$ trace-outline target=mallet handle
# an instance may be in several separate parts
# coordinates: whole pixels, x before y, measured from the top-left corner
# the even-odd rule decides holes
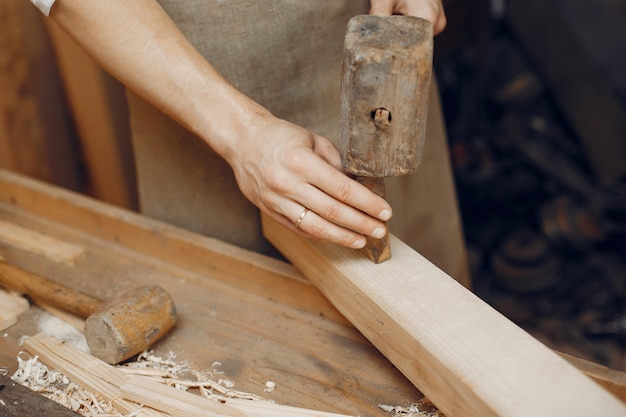
[[[0,260],[0,286],[12,290],[16,291],[28,296],[35,301],[44,301],[51,305],[80,316],[86,318],[105,305],[105,302],[76,290],[71,289],[46,278],[40,276]]]

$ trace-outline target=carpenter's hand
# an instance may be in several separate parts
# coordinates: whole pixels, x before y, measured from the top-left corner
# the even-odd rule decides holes
[[[276,221],[305,236],[328,241],[358,249],[365,245],[364,235],[382,238],[386,230],[383,222],[391,218],[391,208],[385,200],[372,193],[366,188],[342,173],[339,152],[329,140],[290,123],[271,116],[258,126],[254,140],[242,140],[240,147],[227,158],[235,173],[239,187],[249,200]],[[297,227],[296,222],[306,209],[310,209]]]
[[[430,21],[433,25],[434,34],[436,35],[442,32],[446,25],[446,18],[443,6],[441,0],[370,0],[370,14],[375,15],[387,16],[394,14],[401,14],[407,16],[421,17]]]
[[[391,217],[391,208],[385,201],[341,172],[339,153],[330,141],[277,118],[232,86],[187,40],[155,0],[110,0],[99,2],[87,2],[79,0],[65,0],[55,4],[50,16],[69,33],[111,73],[129,88],[204,140],[231,165],[243,194],[268,215],[282,224],[305,235],[357,248],[365,245],[364,234],[381,238],[385,231],[384,221]],[[309,209],[297,228],[294,224],[305,209]]]

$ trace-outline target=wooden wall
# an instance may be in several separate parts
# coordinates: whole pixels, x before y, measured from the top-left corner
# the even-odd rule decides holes
[[[73,189],[79,189],[84,186],[80,173],[81,169],[76,139],[65,101],[59,75],[47,36],[36,11],[29,3],[22,0],[3,0],[0,4],[0,166]]]
[[[124,88],[104,72],[62,31],[28,2],[23,0],[1,0],[0,5],[0,167],[5,168],[71,189],[89,194],[104,201],[133,210],[137,207],[132,153]]]

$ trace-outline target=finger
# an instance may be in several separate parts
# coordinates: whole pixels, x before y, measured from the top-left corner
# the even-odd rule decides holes
[[[437,35],[444,31],[447,25],[447,18],[443,9],[442,8],[437,18],[433,23],[433,35]]]
[[[429,21],[433,24],[433,34],[436,35],[440,33],[445,29],[447,22],[446,16],[443,8],[436,5],[433,5],[429,7],[415,5],[412,2],[408,7],[407,5],[406,10],[403,14],[410,16],[414,16],[423,18]]]
[[[361,248],[365,246],[366,240],[363,235],[338,226],[323,219],[312,210],[304,208],[302,205],[292,202],[290,210],[290,214],[280,215],[276,211],[268,210],[264,210],[268,216],[276,221],[285,227],[302,236],[319,240],[327,241],[355,249]]]
[[[392,211],[390,205],[382,198],[376,195],[364,186],[353,180],[342,172],[330,168],[324,164],[308,170],[306,179],[309,183],[337,201],[345,204],[365,213],[382,221],[388,221],[391,217]],[[293,198],[297,201],[310,202],[306,193],[302,192]],[[319,202],[328,205],[330,200],[316,193],[312,193],[308,195],[315,195]],[[328,214],[327,218],[333,218],[333,206],[331,205],[322,212]]]
[[[417,1],[409,1],[403,2],[403,4],[398,11],[407,16],[412,16],[424,18],[433,24],[433,34],[436,35],[442,32],[446,28],[447,21],[444,8],[440,0],[421,0]]]
[[[394,11],[394,0],[370,0],[370,8],[369,13],[370,15],[385,16],[390,16]]]
[[[295,197],[295,201],[305,206],[313,211],[324,220],[343,228],[349,229],[362,235],[367,235],[376,238],[382,238],[387,232],[386,226],[383,222],[372,217],[357,209],[334,198],[315,187],[309,186],[303,192],[301,196]]]
[[[316,137],[315,139],[314,152],[336,169],[340,173],[339,177],[335,172],[334,177],[330,180],[333,184],[343,182],[353,182],[346,175],[343,169],[339,152],[332,142],[322,137]],[[370,207],[374,208],[372,212],[367,214],[380,218],[383,221],[387,221],[391,214],[390,212],[381,216],[381,211],[390,210],[390,208],[384,199],[378,198],[378,203],[383,205],[383,207],[379,209],[373,207],[371,201],[363,200],[361,204],[366,207]],[[370,198],[372,197],[368,190],[361,188],[364,198]],[[341,198],[340,193],[332,194],[332,196]],[[350,204],[352,201],[342,200]],[[367,211],[362,209],[360,210],[365,212]],[[359,188],[359,185],[355,185]]]
[[[297,231],[306,236],[338,244],[355,249],[361,248],[365,246],[366,240],[364,236],[360,234],[332,223],[320,216],[315,211],[308,209],[303,209],[294,222],[293,227]]]

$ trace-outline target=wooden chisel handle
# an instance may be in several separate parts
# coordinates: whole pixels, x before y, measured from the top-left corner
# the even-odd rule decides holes
[[[43,277],[2,261],[0,261],[0,286],[12,290],[16,291],[28,296],[34,301],[43,301],[51,305],[80,316],[86,318],[105,305],[104,301],[98,299],[78,291],[69,288]]]
[[[363,250],[371,261],[377,264],[381,263],[391,258],[391,253],[389,241],[389,232],[387,227],[387,233],[382,239],[378,239],[370,237],[366,237],[366,245]],[[384,178],[374,177],[356,176],[355,179],[357,181],[379,196],[385,199],[385,191]]]

